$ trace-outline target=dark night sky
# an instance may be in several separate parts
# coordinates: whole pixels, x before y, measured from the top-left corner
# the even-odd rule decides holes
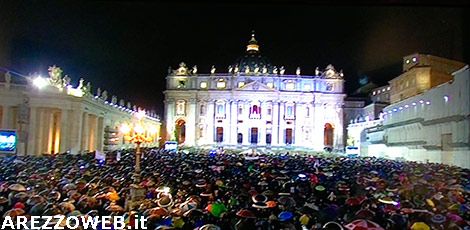
[[[358,76],[367,75],[375,82],[383,83],[400,73],[402,57],[415,52],[427,53],[470,63],[469,30],[469,9],[455,6],[378,5],[372,6],[330,5],[299,2],[292,4],[281,1],[269,5],[233,3],[192,2],[170,3],[118,1],[79,2],[63,1],[0,1],[0,65],[26,74],[36,72],[46,74],[48,65],[59,65],[76,83],[81,76],[92,83],[93,88],[101,87],[110,93],[148,108],[154,107],[161,115],[164,81],[169,65],[176,67],[182,60],[190,66],[197,65],[200,73],[208,73],[211,66],[215,65],[220,73],[242,55],[251,32],[254,29],[264,55],[276,66],[286,65],[287,73],[294,73],[297,66],[301,67],[303,73],[313,73],[316,66],[324,67],[331,62],[337,69],[344,69],[347,88],[350,93],[357,85]]]

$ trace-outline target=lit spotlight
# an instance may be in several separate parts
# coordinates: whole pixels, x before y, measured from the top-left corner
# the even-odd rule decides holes
[[[48,83],[46,79],[39,76],[35,78],[34,77],[33,84],[33,85],[40,89],[44,88]]]

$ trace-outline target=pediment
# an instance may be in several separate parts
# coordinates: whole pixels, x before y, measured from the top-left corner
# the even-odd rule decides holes
[[[267,86],[266,84],[258,82],[259,81],[254,81],[247,84],[240,88],[237,88],[238,91],[267,91],[272,92],[276,91],[276,90]]]

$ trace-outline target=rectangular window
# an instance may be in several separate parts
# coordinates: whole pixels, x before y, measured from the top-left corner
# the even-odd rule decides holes
[[[218,89],[222,89],[226,87],[226,82],[224,81],[218,81],[216,86],[217,86]]]
[[[219,115],[223,115],[225,113],[224,109],[224,105],[220,104],[218,105],[217,106],[217,114]]]
[[[203,81],[204,82],[200,82],[200,88],[202,89],[206,89],[207,87],[207,82]]]
[[[242,133],[238,133],[237,138],[237,142],[238,144],[242,144],[243,140],[243,134]]]
[[[245,82],[241,81],[242,82],[238,82],[238,88],[240,88],[244,86],[245,84]]]
[[[269,108],[267,110],[267,115],[272,115],[272,110],[273,109]]]
[[[286,85],[286,90],[295,90],[295,83],[291,82],[287,82]]]
[[[287,108],[286,115],[290,117],[293,116],[293,107],[292,106],[288,106]]]
[[[292,129],[289,128],[285,130],[285,144],[292,144]]]
[[[273,82],[268,82],[266,85],[270,88],[274,88]]]
[[[267,135],[266,133],[266,143],[267,145],[271,145],[272,141],[271,138],[272,140],[272,136],[269,132]]]
[[[311,85],[309,84],[305,84],[304,87],[304,91],[310,91],[311,89]]]
[[[220,143],[223,142],[223,127],[217,127],[216,132],[216,142]]]

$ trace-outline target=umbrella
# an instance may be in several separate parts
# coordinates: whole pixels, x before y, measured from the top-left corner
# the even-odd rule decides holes
[[[446,221],[446,217],[445,216],[440,214],[435,214],[437,215],[434,215],[431,219],[432,222],[437,224],[441,224],[445,222]]]
[[[123,212],[124,210],[125,209],[118,205],[111,205],[105,210],[112,212]]]
[[[359,220],[355,220],[350,223],[346,225],[345,224],[346,229],[351,230],[384,230],[381,226],[374,222],[367,220],[361,219],[357,219]]]
[[[38,195],[33,195],[35,196],[30,197],[26,202],[27,205],[32,206],[33,206],[39,203],[45,202],[47,200],[43,197]]]
[[[18,216],[24,215],[25,213],[26,212],[22,209],[21,209],[13,208],[15,209],[8,210],[3,216],[4,219],[5,217],[9,216],[13,219],[17,217]]]
[[[218,217],[220,217],[222,213],[227,211],[227,209],[224,204],[220,203],[211,203],[213,204],[209,204],[206,208],[206,210],[210,212],[213,216]]]
[[[222,229],[218,226],[211,224],[208,224],[204,225],[197,229],[200,230],[218,230]]]
[[[26,190],[25,186],[24,186],[20,184],[13,184],[9,186],[8,189],[13,191],[20,192],[25,192]]]
[[[294,216],[292,212],[286,211],[284,211],[282,212],[278,215],[279,222],[280,221],[282,222],[291,220]]]
[[[192,209],[187,211],[182,215],[185,217],[192,218],[197,216],[201,216],[204,215],[203,211],[199,209]]]
[[[278,199],[278,201],[279,203],[287,207],[295,207],[296,203],[294,199],[292,197],[284,196],[283,196]]]
[[[277,203],[274,201],[268,201],[267,200],[266,205],[268,208],[273,208],[277,206]]]
[[[327,222],[323,227],[323,229],[340,230],[343,230],[344,229],[339,223],[332,221],[329,222]]]
[[[235,214],[239,217],[246,218],[255,218],[256,216],[250,211],[246,209],[242,209],[240,210]]]
[[[413,230],[430,230],[430,228],[426,223],[422,222],[415,222],[411,227],[410,229]]]
[[[364,200],[364,198],[362,197],[350,197],[352,198],[348,198],[345,202],[347,205],[352,206],[357,206],[361,204]]]
[[[448,219],[452,222],[458,223],[463,221],[463,218],[456,214],[450,213],[448,213],[447,216]]]
[[[71,190],[75,190],[76,189],[76,185],[72,183],[68,183],[70,184],[65,184],[67,185],[63,186],[63,190],[68,190],[66,191]]]

